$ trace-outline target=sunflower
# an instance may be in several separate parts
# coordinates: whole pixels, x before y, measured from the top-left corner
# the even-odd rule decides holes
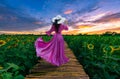
[[[0,70],[3,69],[2,65],[1,67],[0,65]]]
[[[2,46],[6,44],[6,42],[4,40],[0,40],[0,46]]]
[[[8,49],[12,47],[10,46],[7,47]]]
[[[103,48],[103,52],[107,53],[108,52],[113,53],[114,51],[114,47],[112,46],[106,46]]]
[[[16,41],[17,42],[19,42],[18,38]]]
[[[7,38],[6,40],[7,42],[10,41],[10,38]]]
[[[92,50],[93,48],[94,50],[94,45],[93,44],[89,44],[87,45],[88,49]]]
[[[113,46],[109,46],[111,49],[111,53],[115,52],[114,51],[114,47]]]

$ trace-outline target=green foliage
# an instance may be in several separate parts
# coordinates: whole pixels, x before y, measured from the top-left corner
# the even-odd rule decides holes
[[[0,72],[1,75],[0,76],[1,79],[24,79],[24,76],[20,75],[19,73],[20,69],[19,66],[13,63],[7,63],[6,62],[7,66],[5,69],[1,69]]]
[[[0,40],[4,40],[6,43],[4,45],[0,46],[0,67],[4,67],[1,69],[0,70],[0,79],[24,79],[24,76],[27,74],[29,74],[29,70],[37,63],[38,59],[36,56],[36,53],[34,45],[35,41],[38,37],[39,37],[41,36],[33,35],[0,35]],[[43,38],[43,40],[47,41],[51,39],[51,35],[50,37],[46,36],[42,36]]]
[[[120,37],[118,36],[106,36],[98,35],[100,36],[95,35],[93,36],[87,35],[77,36],[71,35],[73,36],[66,36],[68,35],[64,36],[65,41],[67,42],[69,46],[73,51],[77,58],[83,66],[85,70],[89,75],[91,79],[115,79],[120,77],[120,41],[119,43]],[[36,56],[35,48],[34,47],[34,43],[37,38],[41,36],[33,35],[0,35],[0,40],[4,40],[6,43],[0,47],[0,75],[0,79],[24,79],[24,77],[27,73],[28,75],[29,69],[30,69],[37,63],[38,59]],[[43,38],[43,40],[47,41],[51,39],[51,35],[50,37],[44,35]],[[1,69],[1,66],[2,67],[4,68]]]
[[[68,45],[73,51],[77,58],[83,66],[86,72],[90,77],[92,79],[116,79],[120,77],[120,41],[119,43],[120,37],[118,36],[106,36],[98,35],[100,36],[94,35],[83,35],[81,36],[64,36],[64,38],[66,41]]]

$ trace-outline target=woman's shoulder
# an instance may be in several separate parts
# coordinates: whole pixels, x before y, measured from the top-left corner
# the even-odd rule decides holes
[[[64,28],[64,24],[60,24],[60,27],[63,28]]]
[[[64,24],[62,24],[62,28],[66,30],[68,30],[68,26]]]

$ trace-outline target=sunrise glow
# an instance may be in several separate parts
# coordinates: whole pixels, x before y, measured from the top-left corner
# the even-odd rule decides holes
[[[52,24],[51,19],[58,14],[61,15],[67,19],[68,23],[69,30],[67,31],[63,31],[62,34],[81,34],[79,33],[86,34],[101,34],[108,31],[120,33],[120,4],[119,6],[120,0],[108,0],[110,1],[104,0],[94,0],[88,1],[90,0],[83,0],[85,1],[80,0],[68,1],[69,0],[64,1],[58,0],[60,1],[52,0],[54,1],[47,0],[49,1],[41,0],[34,0],[36,1],[28,0],[1,0],[0,3],[0,34],[45,34],[45,31],[49,30]],[[58,4],[55,4],[56,3]]]

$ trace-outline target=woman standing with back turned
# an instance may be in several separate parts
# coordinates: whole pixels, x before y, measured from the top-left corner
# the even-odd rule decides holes
[[[63,64],[67,63],[69,60],[70,59],[66,57],[64,51],[64,39],[61,33],[63,29],[64,30],[68,30],[68,27],[67,26],[62,24],[63,23],[64,23],[66,19],[59,15],[58,15],[52,19],[53,24],[52,25],[50,29],[51,30],[46,31],[46,33],[49,37],[54,30],[55,32],[55,34],[53,36],[50,41],[46,42],[40,37],[35,41],[35,43],[36,53],[37,57],[41,57],[42,59],[46,59],[45,60],[53,65],[57,66],[61,66]]]

